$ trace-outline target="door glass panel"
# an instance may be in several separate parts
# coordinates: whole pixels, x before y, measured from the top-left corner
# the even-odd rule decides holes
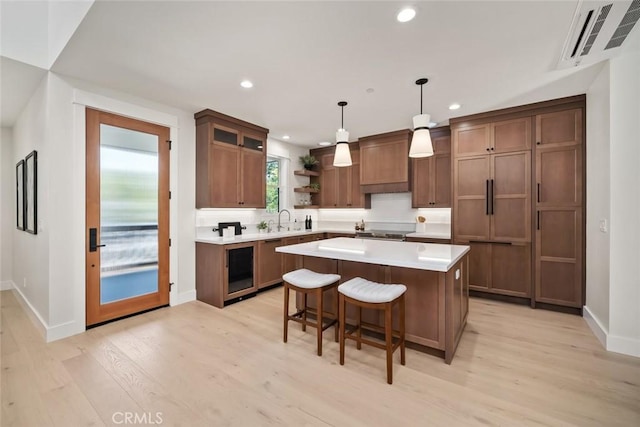
[[[100,249],[101,274],[100,279],[100,303],[104,304],[152,293],[158,292],[158,136],[122,128],[100,124],[100,244],[106,245]]]
[[[214,139],[215,141],[229,144],[234,145],[238,145],[238,134],[233,132],[228,131],[218,128],[214,128]]]
[[[243,144],[244,148],[246,148],[259,151],[263,151],[263,142],[262,140],[246,136],[244,136],[243,139]]]

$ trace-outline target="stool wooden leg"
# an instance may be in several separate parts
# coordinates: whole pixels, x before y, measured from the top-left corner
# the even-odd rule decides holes
[[[405,297],[403,293],[400,298],[400,314],[399,312],[400,317],[399,321],[400,327],[400,335],[401,343],[400,341],[401,360],[401,364],[405,366]]]
[[[357,349],[360,350],[361,348],[361,334],[362,308],[358,306],[357,313]]]
[[[316,322],[317,336],[317,352],[318,356],[322,356],[322,346],[323,324],[323,292],[321,287],[316,290],[317,310]]]
[[[284,287],[284,315],[283,336],[283,340],[285,343],[287,342],[288,334],[289,300],[289,288],[287,284],[285,282]]]
[[[334,326],[335,334],[335,342],[339,342],[339,323],[340,325],[339,316],[339,294],[337,290],[337,286],[333,289],[335,289],[335,301],[334,306],[335,310],[334,312],[335,318],[337,321]]]
[[[307,310],[307,294],[308,293],[304,292],[303,299],[303,309],[302,318],[304,321],[302,324],[302,330],[303,332],[306,331]]]
[[[386,352],[387,374],[387,382],[392,385],[392,356],[393,352],[392,341],[392,303],[385,303],[385,332]]]
[[[340,364],[344,365],[345,341],[345,319],[346,303],[343,295],[339,293],[339,302],[338,306],[339,312],[339,323],[340,335],[339,339],[340,353]]]

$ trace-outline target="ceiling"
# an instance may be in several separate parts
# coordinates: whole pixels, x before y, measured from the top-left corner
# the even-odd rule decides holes
[[[228,2],[146,1],[118,2],[96,1],[92,5],[51,67],[52,71],[195,113],[207,107],[269,128],[272,139],[289,134],[293,143],[311,147],[322,141],[335,141],[335,130],[341,125],[338,101],[345,100],[345,125],[353,141],[362,136],[411,127],[411,117],[420,112],[420,91],[414,80],[425,76],[430,80],[424,87],[424,112],[432,114],[432,121],[445,124],[448,118],[586,92],[602,64],[586,65],[559,70],[557,66],[579,1],[486,2],[474,1],[412,2],[418,11],[415,19],[401,25],[395,15],[406,3],[397,1],[309,2]],[[255,87],[246,90],[238,85],[243,78],[252,80]],[[453,102],[461,103],[463,108],[452,112],[448,107]],[[638,38],[640,33],[636,27],[629,38]],[[626,43],[636,49],[640,43]]]

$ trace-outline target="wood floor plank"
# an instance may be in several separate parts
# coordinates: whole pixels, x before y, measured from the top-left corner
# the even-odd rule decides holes
[[[640,359],[604,351],[581,317],[472,298],[468,323],[451,366],[439,358],[408,348],[406,366],[400,365],[398,354],[394,359],[394,385],[386,384],[384,351],[366,346],[358,352],[353,343],[347,343],[345,366],[338,364],[338,346],[331,330],[325,332],[322,358],[315,355],[315,329],[302,332],[299,324],[290,324],[288,344],[282,342],[282,288],[277,288],[221,310],[197,301],[154,311],[94,328],[88,332],[46,345],[10,293],[2,292],[2,425],[62,425],[74,407],[86,424],[114,425],[113,414],[120,411],[141,415],[161,412],[164,425],[212,426],[283,425],[340,426],[431,425],[478,425],[621,426],[640,425]]]

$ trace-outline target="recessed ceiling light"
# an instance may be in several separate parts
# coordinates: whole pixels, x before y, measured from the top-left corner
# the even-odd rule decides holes
[[[402,23],[410,21],[415,17],[416,13],[415,9],[411,8],[412,7],[408,7],[403,9],[397,14],[397,20]]]
[[[331,142],[323,141],[318,143],[319,146],[330,146],[332,143]]]
[[[243,80],[240,84],[243,88],[251,88],[253,87],[253,83],[251,81],[247,80]]]
[[[451,110],[456,110],[460,108],[461,108],[461,104],[457,103],[455,103],[451,104],[448,108]]]
[[[285,140],[289,140],[290,138],[290,136],[288,135],[283,135],[282,139],[283,138]]]
[[[373,93],[375,91],[374,88],[367,88],[366,91],[366,93]]]

